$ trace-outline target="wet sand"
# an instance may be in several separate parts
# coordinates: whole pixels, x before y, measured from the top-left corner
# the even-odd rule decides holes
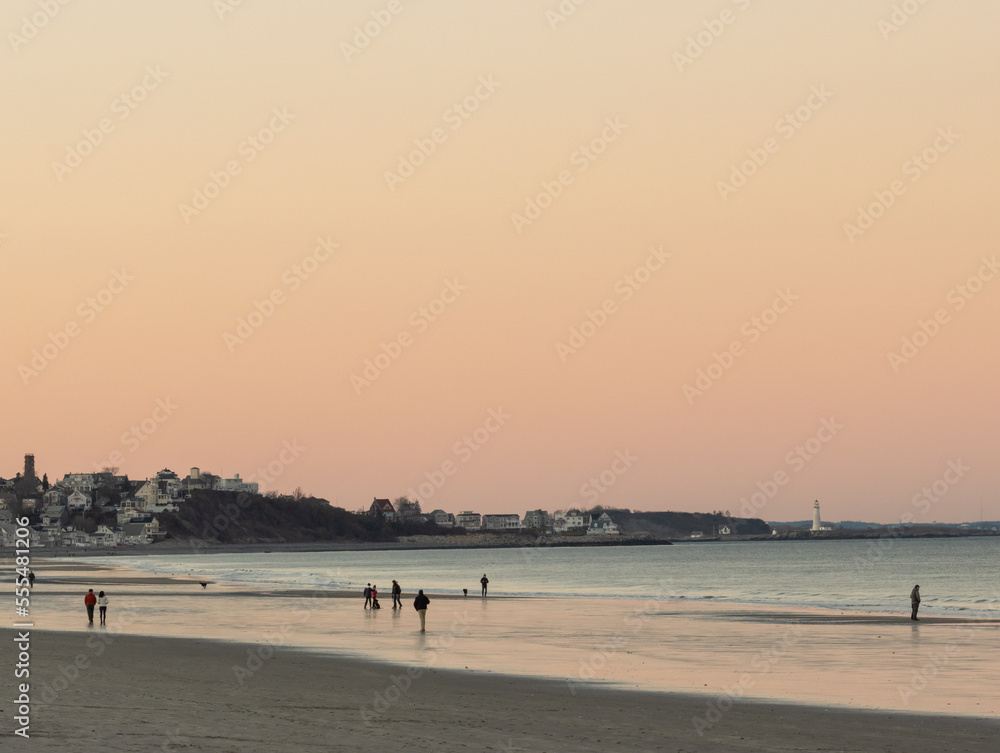
[[[277,751],[549,751],[556,753],[602,751],[737,752],[825,750],[850,752],[895,751],[901,753],[982,752],[995,750],[1000,724],[986,720],[762,703],[716,704],[714,714],[703,696],[633,692],[590,685],[573,690],[564,682],[472,672],[452,672],[416,664],[390,665],[296,651],[192,639],[152,638],[95,631],[32,633],[31,740],[17,742],[26,750],[57,753],[101,751],[224,751],[258,753]],[[0,630],[3,664],[10,666],[12,641],[9,630]],[[4,671],[3,697],[11,699],[11,673]],[[4,735],[10,735],[11,715],[6,707]]]
[[[162,578],[73,562],[40,568],[32,599],[32,616],[37,630],[88,631],[81,598],[86,588],[105,589],[111,600],[108,631],[140,636],[190,637],[307,649],[319,654],[431,668],[554,678],[573,690],[594,687],[703,694],[707,701],[752,700],[984,717],[1000,716],[1000,622],[929,616],[914,624],[907,614],[882,614],[698,602],[441,596],[429,592],[428,634],[420,635],[410,593],[404,593],[403,610],[391,610],[391,596],[382,592],[382,610],[365,610],[357,593],[319,589],[262,591],[212,582],[207,588],[188,578]]]

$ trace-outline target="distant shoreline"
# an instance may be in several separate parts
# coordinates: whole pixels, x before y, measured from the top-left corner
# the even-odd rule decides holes
[[[769,536],[708,536],[696,538],[654,538],[647,536],[625,536],[594,539],[590,537],[533,537],[529,534],[470,534],[466,536],[407,536],[393,542],[326,542],[216,543],[205,545],[203,541],[195,545],[185,541],[172,540],[150,545],[110,548],[52,548],[31,550],[34,559],[164,555],[240,554],[287,552],[391,551],[478,549],[615,547],[748,542],[798,542],[897,539],[939,539],[997,537],[1000,533],[991,531],[964,531],[960,533],[922,532],[870,531],[835,532],[826,531],[815,534],[809,531],[794,532]],[[0,559],[9,555],[7,549],[0,549]]]

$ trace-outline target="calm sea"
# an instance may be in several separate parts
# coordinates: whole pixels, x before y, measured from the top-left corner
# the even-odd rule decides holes
[[[859,611],[907,611],[909,590],[919,582],[923,598],[922,609],[927,614],[1000,617],[1000,538],[922,539],[886,539],[877,540],[781,542],[692,543],[668,546],[446,550],[126,556],[94,559],[150,573],[186,575],[261,591],[312,589],[361,589],[370,581],[387,595],[393,578],[411,595],[419,588],[438,593],[479,593],[481,575],[488,574],[490,593],[497,595],[709,600],[721,602],[832,608]]]

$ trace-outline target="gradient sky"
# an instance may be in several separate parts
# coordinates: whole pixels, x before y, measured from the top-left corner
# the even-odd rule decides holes
[[[37,0],[10,0],[2,11],[0,226],[3,422],[0,476],[14,476],[26,451],[51,478],[115,463],[133,479],[193,466],[229,476],[271,466],[265,488],[289,492],[297,487],[352,510],[438,480],[419,495],[425,508],[509,512],[600,504],[646,510],[732,511],[762,487],[758,515],[770,520],[806,519],[819,498],[825,519],[960,521],[999,517],[1000,275],[996,273],[1000,160],[1000,4],[927,2],[899,24],[889,0],[656,2],[589,0],[560,20],[557,0],[345,2],[247,0],[224,14],[225,1],[68,3],[49,18]],[[238,325],[275,291],[281,303],[240,343]],[[214,175],[224,186],[196,213],[185,210]],[[844,228],[881,195],[869,228]],[[386,177],[412,155],[419,164],[402,181]],[[367,360],[388,366],[363,385]],[[602,326],[583,325],[610,299]],[[717,376],[695,395],[699,369]],[[653,247],[670,257],[643,269]],[[403,335],[397,358],[377,358]],[[531,222],[517,220],[543,194]]]

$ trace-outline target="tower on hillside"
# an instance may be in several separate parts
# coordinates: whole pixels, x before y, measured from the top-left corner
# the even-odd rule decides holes
[[[813,531],[817,531],[822,529],[821,517],[820,510],[820,505],[817,499],[813,504],[814,511],[812,529]]]
[[[23,478],[30,480],[36,478],[35,473],[35,460],[33,454],[26,454],[24,457],[24,469]]]

